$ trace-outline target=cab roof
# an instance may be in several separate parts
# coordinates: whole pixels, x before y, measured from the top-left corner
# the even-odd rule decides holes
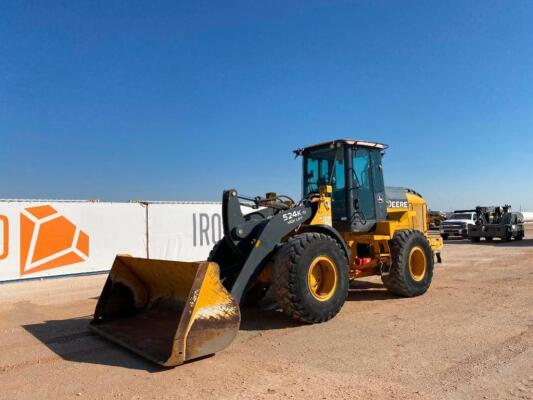
[[[339,139],[320,143],[297,149],[293,151],[296,155],[301,155],[307,150],[312,148],[328,146],[333,146],[337,144],[345,144],[363,147],[371,148],[375,148],[383,150],[387,149],[389,146],[385,144],[363,140],[351,139]]]

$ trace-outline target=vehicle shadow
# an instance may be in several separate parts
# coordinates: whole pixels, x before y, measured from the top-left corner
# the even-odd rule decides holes
[[[518,247],[516,248],[525,247],[533,247],[533,239],[524,239],[518,241],[514,240],[506,242],[499,239],[495,239],[491,242],[482,239],[480,242],[474,243],[468,240],[453,242],[453,244],[463,245],[468,244],[468,245],[483,246],[511,247]]]
[[[245,331],[261,331],[294,328],[304,325],[292,320],[281,311],[276,304],[274,304],[267,309],[259,307],[247,307],[241,309],[241,321],[240,330]]]
[[[261,331],[281,329],[294,328],[307,325],[292,320],[282,312],[280,308],[272,298],[257,306],[241,308],[241,323],[240,330],[247,331]],[[348,292],[347,301],[374,301],[381,300],[398,299],[398,297],[391,294],[387,291],[383,284],[365,281],[352,281]]]
[[[42,323],[23,325],[22,327],[52,351],[63,359],[69,361],[83,363],[113,366],[146,371],[153,373],[163,371],[168,369],[150,362],[91,332],[87,327],[93,316],[84,316],[84,317],[61,320],[50,320]]]
[[[453,243],[458,242],[468,241],[468,239],[466,238],[461,237],[457,236],[458,237],[448,237],[447,239],[443,239],[444,241],[444,243],[453,242]]]
[[[52,351],[66,361],[112,366],[145,371],[152,373],[164,371],[169,369],[153,363],[90,331],[88,326],[93,316],[83,316],[83,317],[60,320],[49,320],[41,323],[22,325],[24,329]],[[301,327],[306,325],[292,320],[284,314],[275,302],[271,300],[259,306],[241,308],[241,331],[263,331]],[[382,284],[364,281],[356,281],[351,283],[348,295],[347,301],[368,301],[385,300],[397,297],[388,293]]]
[[[373,301],[380,300],[399,299],[399,297],[395,296],[386,290],[385,286],[381,283],[378,283],[366,281],[360,281],[356,280],[351,282],[348,296],[346,301]]]

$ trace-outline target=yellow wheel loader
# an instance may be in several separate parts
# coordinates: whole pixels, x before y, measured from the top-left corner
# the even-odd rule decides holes
[[[382,144],[355,140],[336,140],[295,150],[296,155],[303,158],[303,198],[298,203],[287,197],[269,193],[264,197],[248,197],[239,195],[235,189],[224,191],[222,206],[224,237],[212,250],[208,260],[203,262],[166,261],[117,256],[96,307],[91,328],[98,333],[161,365],[173,366],[214,353],[228,346],[237,334],[240,322],[240,305],[259,299],[270,287],[280,308],[292,319],[305,323],[319,323],[331,319],[339,312],[347,297],[350,280],[379,274],[387,290],[398,296],[411,297],[425,293],[431,284],[435,259],[440,262],[440,251],[443,245],[440,235],[429,235],[427,203],[419,194],[409,189],[385,187],[382,172],[382,157],[387,146]],[[251,206],[254,210],[244,216],[241,206]]]

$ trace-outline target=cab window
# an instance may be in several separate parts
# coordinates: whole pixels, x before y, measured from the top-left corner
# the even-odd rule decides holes
[[[314,149],[310,151],[305,155],[304,162],[305,166],[303,188],[304,196],[318,192],[320,187],[326,185],[331,185],[334,192],[345,188],[344,163],[341,149],[334,149],[326,148],[324,149]]]

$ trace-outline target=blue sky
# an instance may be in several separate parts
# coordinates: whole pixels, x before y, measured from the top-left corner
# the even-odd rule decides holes
[[[236,187],[242,193],[254,195],[272,191],[300,196],[300,160],[294,160],[291,149],[335,138],[360,138],[388,143],[391,147],[384,160],[385,184],[409,186],[424,194],[433,209],[450,209],[505,202],[533,210],[533,3],[522,1],[284,1],[196,1],[192,2],[48,1],[3,1],[0,6],[0,144],[2,149],[0,198],[98,198],[104,200],[154,199],[195,200],[218,200],[224,188]]]

